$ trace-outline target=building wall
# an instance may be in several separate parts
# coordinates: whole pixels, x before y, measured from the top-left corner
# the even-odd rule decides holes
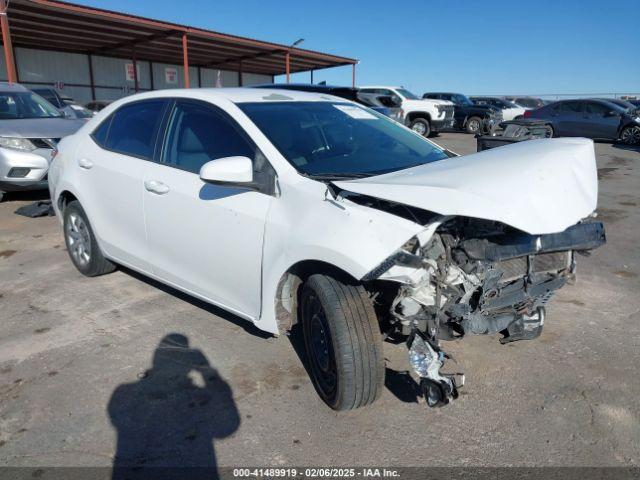
[[[71,97],[80,104],[88,103],[92,98],[91,82],[88,55],[71,53],[22,48],[15,48],[15,59],[19,82],[28,87],[54,86],[63,96]],[[133,78],[127,79],[127,65],[133,65],[131,60],[92,54],[91,61],[93,72],[95,98],[99,100],[114,100],[134,93],[135,85]],[[138,61],[136,65],[138,76],[138,86],[140,91],[155,89],[184,88],[183,66],[143,61]],[[199,85],[197,67],[189,67],[190,84],[191,88],[204,87],[215,87],[218,74],[218,70],[201,67],[200,76],[203,85]],[[272,76],[248,73],[242,73],[243,86],[274,82]],[[221,87],[239,87],[238,73],[234,71],[220,70]],[[7,76],[4,55],[0,55],[0,79],[7,81]],[[175,83],[171,83],[172,74],[176,72]]]

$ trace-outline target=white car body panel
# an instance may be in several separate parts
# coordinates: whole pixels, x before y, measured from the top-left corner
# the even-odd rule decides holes
[[[522,107],[517,107],[519,108],[507,108],[502,110],[503,117],[503,121],[508,121],[513,120],[518,116],[523,115],[526,110],[526,109]]]
[[[132,159],[128,156],[103,150],[89,138],[82,138],[78,146],[80,153],[76,158],[67,160],[70,167],[64,171],[71,170],[75,175],[73,185],[83,185],[79,192],[82,204],[99,239],[101,247],[106,255],[133,268],[149,271],[151,259],[146,244],[146,235],[144,221],[144,193],[143,184],[144,172],[148,165],[146,161]],[[79,161],[90,160],[92,166],[87,169],[79,166]]]
[[[559,233],[592,213],[596,207],[598,190],[594,148],[591,140],[580,138],[560,138],[527,141],[469,155],[431,163],[383,175],[356,180],[335,182],[342,189],[422,208],[444,215],[458,215],[499,221],[531,234]]]
[[[274,197],[241,188],[204,183],[196,174],[160,164],[148,162],[145,174],[145,182],[157,182],[169,187],[168,193],[160,194],[145,191],[144,208],[148,250],[151,256],[152,271],[158,277],[181,286],[233,311],[243,313],[251,318],[258,318],[260,309],[260,281],[264,230],[268,209]]]
[[[300,91],[241,89],[164,90],[136,95],[110,104],[73,135],[62,141],[51,168],[49,182],[55,210],[62,222],[57,200],[65,190],[77,197],[87,213],[102,250],[107,257],[254,322],[259,329],[277,334],[276,306],[279,282],[291,267],[303,261],[318,261],[338,268],[359,280],[415,236],[424,242],[434,233],[436,224],[422,225],[393,214],[358,204],[341,196],[334,198],[324,183],[301,176],[234,102],[279,100],[296,101],[335,101],[330,97]],[[339,188],[430,210],[445,215],[464,215],[501,221],[528,232],[543,233],[561,231],[594,211],[597,194],[595,162],[592,142],[584,139],[556,139],[526,142],[465,157],[452,158],[390,174],[360,180],[334,182]],[[89,136],[96,126],[119,106],[132,100],[161,97],[202,99],[226,111],[242,127],[270,162],[277,174],[277,193],[272,196],[242,188],[213,185],[203,182],[197,174],[103,150]],[[149,182],[169,188],[161,193],[148,190]],[[91,159],[93,166],[85,170],[78,165],[81,158]]]

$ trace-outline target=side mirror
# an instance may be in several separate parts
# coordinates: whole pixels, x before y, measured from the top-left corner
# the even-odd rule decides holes
[[[200,177],[204,182],[216,184],[250,184],[253,180],[253,163],[249,158],[240,156],[227,157],[209,161],[202,166],[200,170]]]

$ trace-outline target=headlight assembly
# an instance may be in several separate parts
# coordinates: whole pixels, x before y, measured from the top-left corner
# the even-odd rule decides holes
[[[0,147],[16,150],[25,151],[32,151],[37,148],[29,139],[25,138],[0,137]]]

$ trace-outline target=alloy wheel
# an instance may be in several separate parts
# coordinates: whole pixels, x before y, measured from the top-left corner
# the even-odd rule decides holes
[[[424,135],[426,132],[426,128],[424,124],[419,122],[417,123],[416,123],[411,127],[413,131],[421,135]]]
[[[470,120],[468,124],[468,129],[472,132],[478,132],[480,129],[480,123],[476,120]]]
[[[640,127],[634,126],[636,127],[629,127],[623,130],[621,137],[621,139],[625,144],[632,145],[640,144]]]
[[[89,230],[87,225],[83,218],[75,213],[70,213],[66,227],[66,231],[69,249],[71,255],[78,265],[83,266],[87,265],[91,259],[91,239]]]

